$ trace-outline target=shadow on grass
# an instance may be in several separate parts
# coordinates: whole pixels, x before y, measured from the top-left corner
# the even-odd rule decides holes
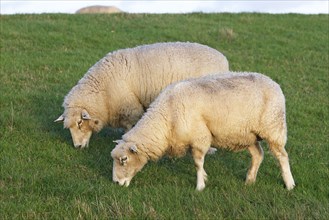
[[[192,188],[196,188],[196,181],[197,177],[193,159],[190,153],[187,153],[186,155],[180,158],[170,158],[166,156],[155,162],[149,162],[133,179],[131,184],[132,184],[138,187],[145,185],[145,184],[151,187],[162,187],[162,185],[174,185],[180,188],[184,186],[189,186]],[[204,167],[208,175],[209,180],[206,184],[216,185],[221,184],[228,179],[238,183],[239,182],[244,183],[247,169],[249,165],[248,158],[242,157],[243,159],[231,152],[219,149],[215,155],[207,155],[205,161]]]
[[[100,133],[94,134],[91,138],[89,146],[87,149],[80,149],[84,151],[85,159],[83,163],[90,168],[100,175],[112,181],[112,163],[111,152],[115,146],[114,140],[120,139],[122,133],[119,129],[104,128]]]
[[[41,133],[40,135],[46,138],[50,144],[55,146],[59,143],[63,143],[72,148],[72,150],[82,151],[80,161],[82,158],[82,165],[90,168],[107,178],[112,178],[112,164],[110,156],[111,151],[115,145],[112,140],[120,139],[122,132],[118,129],[104,128],[101,132],[93,134],[90,140],[89,148],[83,149],[74,149],[71,136],[69,130],[63,128],[63,123],[55,123],[54,120],[58,118],[63,112],[62,104],[64,95],[57,95],[59,94],[51,91],[61,90],[59,85],[53,85],[49,93],[34,91],[32,95],[29,98],[28,107],[31,113],[30,116],[30,120],[33,120],[36,127],[36,131]]]

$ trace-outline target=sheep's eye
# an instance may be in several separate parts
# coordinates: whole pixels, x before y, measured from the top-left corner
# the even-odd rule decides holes
[[[127,156],[123,156],[125,157],[120,157],[119,160],[121,165],[125,165],[127,162],[127,158],[128,160]]]
[[[81,129],[81,125],[82,127],[83,120],[80,119],[77,123],[79,129]]]

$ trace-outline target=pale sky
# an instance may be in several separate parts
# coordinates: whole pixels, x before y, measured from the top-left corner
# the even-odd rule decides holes
[[[206,13],[225,12],[230,12],[234,13],[241,12],[283,13],[320,14],[329,14],[329,0],[306,0],[302,1],[290,0],[279,0],[273,1],[259,0],[249,1],[251,0],[233,1],[224,0],[210,1],[199,1],[195,0],[189,1],[163,1],[159,0],[139,1],[136,0],[132,1],[127,0],[115,1],[93,1],[63,0],[31,1],[25,0],[0,0],[1,14],[32,13],[74,13],[79,9],[83,7],[94,5],[115,6],[126,12],[133,13],[181,13],[202,12]]]

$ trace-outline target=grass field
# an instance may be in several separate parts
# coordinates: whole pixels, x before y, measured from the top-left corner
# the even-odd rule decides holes
[[[329,219],[329,66],[329,15],[304,15],[226,14],[203,14],[195,13],[176,15],[120,14],[114,15],[10,15],[0,16],[1,27],[0,38],[1,55],[0,90],[0,219],[214,219]],[[234,153],[220,150],[215,154],[206,157],[205,166],[209,180],[203,193],[195,191],[196,175],[191,155],[178,159],[163,158],[156,163],[149,163],[133,180],[128,188],[120,187],[112,182],[112,164],[110,153],[114,146],[111,140],[120,139],[120,132],[107,128],[92,137],[89,148],[85,150],[74,150],[68,129],[63,131],[62,124],[52,123],[62,112],[61,104],[65,95],[94,63],[112,50],[161,41],[183,41],[198,42],[216,48],[227,56],[232,70],[254,71],[266,74],[279,83],[286,96],[287,107],[288,141],[286,148],[289,154],[292,170],[297,186],[293,191],[287,191],[284,187],[278,164],[264,142],[265,159],[259,171],[257,182],[251,186],[244,186],[244,179],[251,159],[247,152]]]

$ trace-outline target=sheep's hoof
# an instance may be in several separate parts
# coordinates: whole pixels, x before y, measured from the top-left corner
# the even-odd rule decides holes
[[[256,180],[254,179],[246,179],[245,184],[246,185],[250,185],[254,184]]]
[[[207,152],[208,155],[211,155],[216,153],[217,149],[212,147],[211,146]]]
[[[292,185],[287,185],[286,188],[288,190],[292,190],[295,186],[295,184],[290,184]]]
[[[204,190],[205,186],[206,185],[200,185],[202,186],[198,186],[197,185],[196,190],[200,192]]]

